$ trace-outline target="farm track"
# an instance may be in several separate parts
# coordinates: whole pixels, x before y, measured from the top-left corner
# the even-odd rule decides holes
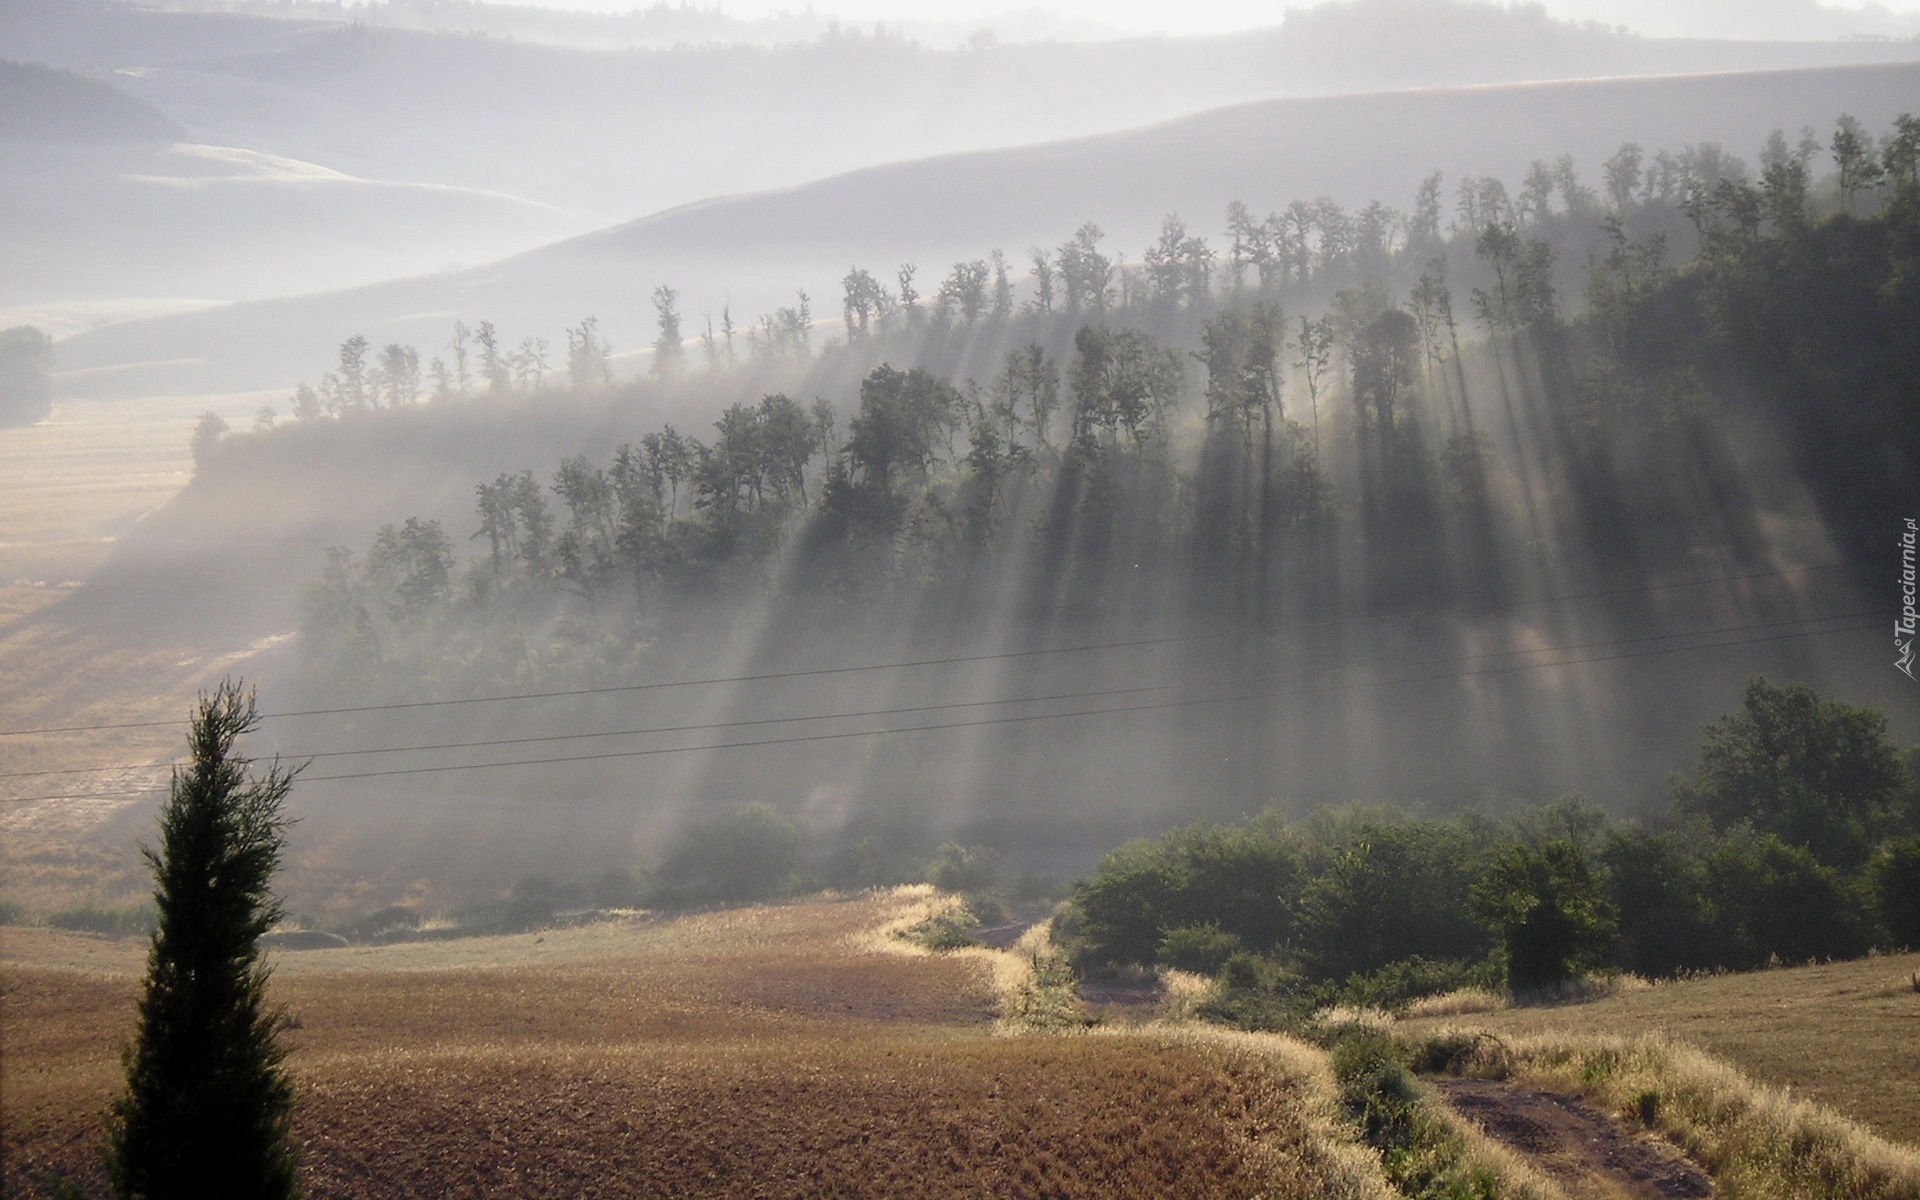
[[[1508,1038],[1579,1036],[1633,1038],[1656,1035],[1697,1048],[1732,1065],[1756,1083],[1789,1090],[1797,1097],[1819,1103],[1893,1141],[1920,1146],[1920,992],[1910,982],[1920,970],[1920,954],[1903,954],[1669,982],[1572,1006],[1523,1007],[1468,1015],[1407,1019],[1400,1028],[1419,1037],[1451,1028]]]
[[[1446,1079],[1432,1082],[1448,1104],[1496,1140],[1512,1149],[1555,1182],[1570,1200],[1703,1200],[1716,1194],[1709,1178],[1669,1144],[1645,1134],[1636,1135],[1586,1102],[1558,1093],[1478,1079]]]

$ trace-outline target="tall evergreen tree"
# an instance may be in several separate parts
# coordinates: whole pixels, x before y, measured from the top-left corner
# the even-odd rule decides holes
[[[189,732],[190,762],[176,772],[160,819],[161,847],[143,852],[154,872],[156,915],[134,1041],[123,1054],[128,1089],[115,1103],[110,1120],[108,1168],[117,1196],[158,1200],[173,1197],[284,1197],[294,1195],[297,1152],[289,1134],[293,1090],[278,1037],[285,1016],[266,1002],[267,970],[258,941],[282,916],[268,885],[286,844],[283,805],[295,773],[275,765],[256,777],[235,743],[258,723],[253,695],[227,680],[200,701]]]

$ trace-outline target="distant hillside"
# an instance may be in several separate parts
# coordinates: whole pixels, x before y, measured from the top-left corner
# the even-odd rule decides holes
[[[794,186],[882,163],[1097,135],[1261,99],[1509,82],[1791,68],[1915,58],[1915,44],[1661,41],[1549,19],[1537,8],[1438,0],[1370,0],[1290,12],[1277,27],[1221,37],[1141,37],[1099,42],[976,40],[945,50],[903,39],[895,27],[841,26],[779,45],[689,44],[660,50],[603,41],[595,49],[474,33],[450,6],[439,29],[399,29],[347,18],[364,10],[297,4],[274,15],[139,8],[111,0],[14,0],[0,4],[0,48],[13,57],[97,72],[185,127],[179,141],[239,149],[388,185],[460,190],[438,199],[397,189],[358,195],[338,213],[306,196],[285,203],[280,185],[173,188],[162,202],[125,201],[129,176],[168,174],[86,159],[8,163],[0,178],[0,208],[14,213],[24,249],[6,278],[0,305],[163,296],[242,300],[320,290],[499,258],[551,240],[700,200]],[[477,192],[544,205],[539,219],[457,199]],[[111,235],[133,227],[168,254],[128,253]],[[385,214],[381,199],[406,200]]]
[[[1585,0],[1548,0],[1548,6],[1559,16],[1622,24],[1650,36],[1798,39],[1828,39],[1899,38],[1920,35],[1920,15],[1907,6],[1878,3],[1834,3],[1823,0]]]
[[[365,175],[502,191],[579,211],[598,224],[705,197],[793,184],[885,161],[1113,131],[1251,99],[1483,83],[1796,67],[1913,59],[1913,44],[1661,41],[1548,19],[1538,8],[1428,0],[1374,0],[1289,12],[1276,27],[1232,36],[980,44],[944,51],[855,28],[781,46],[691,45],[662,50],[588,50],[499,37],[222,13],[154,11],[94,0],[21,0],[0,7],[0,47],[56,66],[127,68],[124,86],[192,129],[193,140],[256,149]]]
[[[269,150],[359,174],[504,190],[612,221],[710,196],[789,185],[868,165],[940,153],[1022,144],[1127,128],[1234,103],[1269,98],[1538,80],[1787,68],[1916,59],[1920,47],[1872,43],[1786,44],[1652,40],[1547,19],[1536,9],[1424,0],[1368,0],[1291,14],[1276,27],[1232,36],[990,44],[945,51],[855,30],[778,47],[696,45],[672,50],[591,51],[461,34],[346,27],[324,32],[285,22],[281,40],[241,54],[209,49],[204,62],[159,63],[127,85],[211,142]]]
[[[218,12],[171,11],[113,0],[10,0],[0,7],[0,42],[17,58],[78,70],[154,67],[266,52],[306,33],[320,33],[344,24],[343,19],[298,21]]]
[[[384,275],[434,270],[451,261],[483,261],[507,248],[535,246],[576,231],[578,222],[546,205],[476,189],[349,175],[306,161],[227,146],[186,143],[82,144],[0,143],[0,206],[10,218],[0,229],[0,307],[132,297],[245,298],[347,286]]]
[[[888,276],[901,261],[916,261],[935,281],[951,262],[1001,247],[1019,262],[1028,244],[1057,245],[1085,220],[1100,222],[1113,248],[1136,260],[1164,214],[1175,211],[1218,242],[1226,203],[1241,198],[1260,214],[1323,194],[1352,206],[1378,198],[1404,207],[1429,171],[1446,171],[1448,201],[1462,176],[1495,175],[1516,185],[1531,161],[1571,153],[1594,184],[1602,161],[1624,142],[1675,149],[1709,140],[1750,157],[1773,129],[1827,128],[1844,111],[1879,129],[1920,97],[1920,64],[1478,88],[1265,102],[1226,108],[1126,133],[887,165],[794,188],[686,206],[479,268],[328,294],[268,301],[111,327],[63,343],[62,364],[86,371],[62,382],[66,394],[109,395],[285,387],[319,372],[348,333],[436,348],[456,317],[494,320],[512,340],[534,333],[560,345],[565,325],[595,313],[618,350],[651,342],[649,292],[663,281],[681,289],[690,334],[727,302],[743,324],[808,288],[819,314],[836,309],[840,276],[855,262]]]
[[[158,110],[110,86],[89,79],[73,71],[0,59],[0,142],[67,143],[117,143],[167,141],[181,137],[182,129]]]

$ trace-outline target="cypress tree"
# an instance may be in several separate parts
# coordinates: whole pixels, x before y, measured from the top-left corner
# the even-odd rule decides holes
[[[156,916],[134,1042],[122,1053],[128,1088],[114,1105],[109,1124],[108,1169],[117,1196],[155,1200],[174,1197],[287,1198],[295,1193],[296,1150],[289,1135],[293,1093],[277,1038],[286,1017],[266,1002],[267,971],[258,941],[282,916],[268,884],[286,846],[283,807],[295,773],[274,764],[263,776],[249,774],[250,760],[235,753],[236,741],[258,724],[253,695],[228,680],[199,702],[189,733],[190,761],[175,771],[160,821],[160,848],[142,850],[154,873]]]

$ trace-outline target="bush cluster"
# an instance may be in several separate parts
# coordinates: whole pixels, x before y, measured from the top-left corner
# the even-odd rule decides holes
[[[1270,815],[1232,826],[1197,826],[1116,849],[1074,891],[1075,960],[1085,969],[1159,964],[1218,977],[1210,1015],[1245,1027],[1283,1026],[1328,1003],[1388,1007],[1466,986],[1505,986],[1518,992],[1546,991],[1589,971],[1624,970],[1652,976],[1861,955],[1870,949],[1920,946],[1920,811],[1910,753],[1896,752],[1879,711],[1823,699],[1805,686],[1748,683],[1739,710],[1707,728],[1698,773],[1675,782],[1668,816],[1646,826],[1619,822],[1575,797],[1516,817],[1417,818],[1386,810],[1325,811],[1302,823]]]

